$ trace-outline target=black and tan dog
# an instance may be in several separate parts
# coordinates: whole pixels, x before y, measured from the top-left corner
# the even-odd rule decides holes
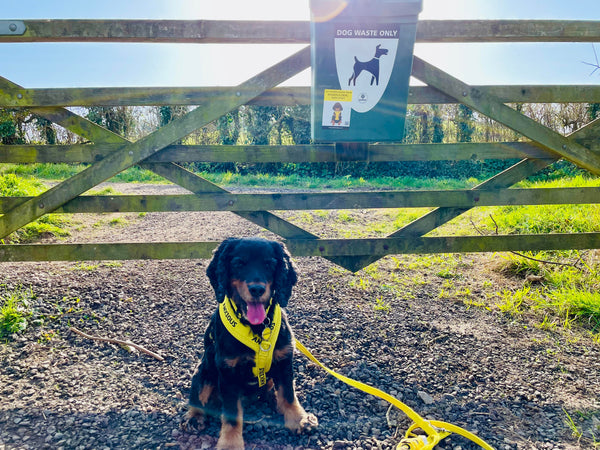
[[[285,427],[297,433],[317,427],[318,421],[314,415],[306,413],[299,403],[294,390],[292,361],[294,348],[294,338],[285,313],[282,308],[286,307],[297,278],[296,273],[286,250],[281,243],[258,238],[230,238],[221,243],[207,269],[207,273],[220,307],[211,318],[204,337],[204,354],[200,364],[192,379],[189,407],[184,423],[185,427],[203,427],[205,414],[220,414],[222,424],[217,449],[244,449],[242,426],[243,420],[242,399],[255,397],[274,388],[277,407],[284,417]]]

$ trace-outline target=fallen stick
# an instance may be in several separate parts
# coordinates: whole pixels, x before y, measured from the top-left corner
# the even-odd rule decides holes
[[[87,334],[73,327],[70,327],[69,330],[85,338],[92,340],[111,343],[116,344],[123,346],[129,346],[134,348],[141,352],[151,356],[160,361],[164,361],[164,358],[160,355],[149,350],[143,347],[133,343],[129,341],[125,341],[116,339],[108,338],[93,336]]]

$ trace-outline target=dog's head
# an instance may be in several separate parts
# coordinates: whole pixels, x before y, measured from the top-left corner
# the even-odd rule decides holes
[[[291,295],[292,289],[298,279],[289,254],[283,245],[277,242],[259,238],[229,238],[222,242],[216,251],[207,269],[207,274],[214,290],[218,303],[222,302],[226,296],[233,300],[245,318],[253,325],[261,324],[266,318],[266,308],[272,298],[282,307],[286,306]]]
[[[388,53],[388,49],[384,48],[381,48],[381,44],[380,44],[376,46],[375,58],[378,58],[383,55],[387,55]]]

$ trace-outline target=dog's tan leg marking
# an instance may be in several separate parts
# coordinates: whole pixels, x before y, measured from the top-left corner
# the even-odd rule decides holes
[[[238,400],[237,409],[238,413],[236,419],[236,425],[234,426],[229,423],[222,417],[222,425],[219,438],[217,445],[217,450],[244,450],[244,444],[242,431],[243,423],[243,414],[241,400]]]
[[[300,433],[305,430],[308,431],[318,426],[318,419],[312,414],[305,411],[295,396],[294,400],[291,404],[285,400],[282,387],[279,387],[277,391],[277,406],[279,411],[283,414],[286,428],[296,433]]]
[[[195,429],[199,431],[205,428],[205,414],[203,410],[189,405],[188,410],[183,419],[181,425],[184,430],[189,431]],[[206,406],[214,390],[214,385],[204,385],[198,396],[198,399],[201,405]],[[195,425],[193,424],[192,419],[195,419]]]
[[[214,386],[210,385],[205,385],[199,395],[199,399],[200,403],[204,406],[207,404],[214,389]]]

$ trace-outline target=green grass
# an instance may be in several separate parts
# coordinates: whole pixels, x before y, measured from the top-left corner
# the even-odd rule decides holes
[[[128,220],[122,217],[115,217],[117,218],[113,218],[108,222],[109,226],[125,226],[130,223],[129,222]]]
[[[5,175],[10,174],[17,175],[24,178],[32,178],[48,180],[60,180],[68,178],[83,170],[86,166],[81,164],[77,165],[61,163],[59,164],[4,164],[0,165],[0,175]]]
[[[505,255],[505,262],[502,269],[524,279],[525,283],[523,287],[514,291],[505,291],[500,294],[497,304],[500,310],[511,315],[519,315],[530,312],[537,313],[544,328],[548,328],[548,324],[569,328],[576,323],[596,334],[600,333],[600,279],[599,275],[600,265],[598,251],[591,251],[583,255],[575,251],[555,251],[549,252],[524,253],[523,256],[514,253]]]
[[[45,163],[41,164],[29,164],[25,165],[11,164],[0,164],[0,175],[12,174],[22,177],[37,178],[35,179],[58,181],[66,179],[84,170],[89,165],[81,164],[76,165],[61,163]],[[107,181],[116,182],[158,183],[166,183],[165,179],[157,175],[151,171],[134,166],[120,173]]]
[[[115,182],[125,182],[146,183],[166,184],[170,183],[160,176],[151,171],[134,166],[118,174],[112,178],[106,181]]]
[[[572,317],[579,322],[587,325],[595,332],[600,330],[600,293],[594,291],[572,288],[563,288],[558,290],[549,292],[545,297],[544,302],[540,304],[540,307],[550,309],[558,312],[558,314],[568,320]]]
[[[596,205],[549,205],[547,206],[506,206],[501,208],[493,214],[495,223],[499,226],[498,233],[503,234],[564,233],[574,232],[578,233],[596,231],[600,222],[600,208]]]
[[[43,236],[66,237],[70,235],[68,227],[71,223],[68,217],[62,216],[55,214],[48,214],[31,223],[25,225],[20,229],[14,232],[8,239],[9,241],[23,243],[33,241]]]
[[[579,439],[583,436],[583,434],[579,429],[577,425],[573,419],[569,414],[566,409],[563,408],[563,411],[566,417],[565,422],[571,431],[573,436]]]
[[[541,312],[540,318],[544,324],[552,323],[568,329],[575,323],[580,324],[595,334],[600,332],[600,293],[580,288],[571,288],[551,289],[543,288],[533,289],[527,286],[514,292],[504,291],[500,296],[500,301],[498,305],[501,311],[513,315],[520,315],[527,311]]]
[[[101,265],[100,263],[96,264],[88,264],[84,262],[80,262],[71,269],[74,271],[89,271],[89,272],[97,270]]]
[[[0,194],[3,196],[30,196],[37,195],[45,190],[44,185],[40,182],[36,180],[22,178],[13,173],[9,173],[0,175]]]
[[[320,178],[295,175],[281,176],[266,174],[251,174],[245,175],[231,172],[215,173],[201,172],[199,175],[223,187],[239,186],[264,187],[286,187],[298,189],[329,189],[333,190],[360,189],[459,189],[472,187],[479,183],[478,179],[472,178],[464,180],[445,178],[380,177],[365,179],[361,177],[344,176],[336,178]],[[0,175],[11,174],[26,178],[57,181],[66,179],[85,169],[89,165],[81,164],[77,165],[60,163],[53,164],[45,163],[38,164],[0,164]],[[166,183],[164,179],[150,171],[134,166],[107,180],[113,182]]]
[[[6,242],[22,243],[31,241],[43,235],[51,235],[57,237],[62,237],[70,235],[67,229],[70,222],[69,216],[53,214],[49,214],[43,216],[37,220],[24,226],[7,237]],[[16,197],[25,196],[33,196],[38,195],[46,190],[45,186],[38,180],[20,177],[13,173],[6,173],[0,176],[0,196],[12,196]]]
[[[562,187],[600,187],[600,178],[589,176],[579,175],[572,177],[565,177],[549,181],[532,181],[524,180],[517,184],[516,187],[523,188],[539,188]]]
[[[384,313],[389,313],[391,309],[391,307],[389,303],[384,301],[382,297],[378,297],[374,306],[373,307],[375,311],[378,311]]]
[[[471,235],[480,232],[484,234],[517,234],[594,232],[600,230],[600,206],[596,204],[581,205],[573,204],[571,205],[539,205],[505,206],[473,208],[467,213],[456,218],[430,233],[429,236],[437,236],[454,234],[459,235]],[[521,188],[593,187],[600,187],[600,178],[578,176],[545,182],[538,182],[523,181],[515,186]]]
[[[445,178],[382,177],[372,178],[367,179],[347,176],[336,178],[321,178],[292,175],[288,176],[281,176],[266,174],[258,174],[244,175],[230,172],[218,173],[211,173],[203,172],[198,175],[224,187],[233,186],[285,187],[297,189],[341,190],[352,189],[385,189],[389,190],[402,189],[459,189],[472,187],[480,182],[473,177],[465,180],[460,180]]]

